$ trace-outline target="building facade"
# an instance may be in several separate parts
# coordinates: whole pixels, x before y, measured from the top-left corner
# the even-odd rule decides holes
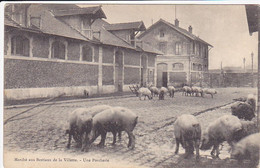
[[[5,99],[21,99],[47,97],[52,97],[57,96],[63,93],[67,96],[83,95],[85,89],[91,94],[98,94],[129,90],[128,86],[134,83],[141,83],[154,82],[155,64],[156,55],[162,53],[148,45],[136,40],[134,35],[138,32],[145,30],[144,22],[122,23],[120,25],[114,24],[110,24],[103,20],[107,17],[100,6],[83,8],[76,5],[48,4],[7,4],[5,10],[4,59],[4,93]],[[116,34],[124,31],[125,38]]]
[[[163,55],[157,57],[157,76],[156,74],[157,81],[157,87],[166,86],[170,84],[174,85],[187,84],[194,84],[198,82],[203,80],[203,73],[208,71],[209,49],[212,46],[198,37],[192,34],[192,28],[191,26],[186,30],[179,27],[179,22],[176,18],[174,25],[162,19],[161,19],[149,27],[146,31],[139,35],[139,39],[143,41],[164,53]]]

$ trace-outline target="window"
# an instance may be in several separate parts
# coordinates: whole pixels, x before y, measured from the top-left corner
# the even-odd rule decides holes
[[[56,41],[52,43],[52,50],[51,57],[54,58],[61,59],[65,59],[65,46],[62,42],[58,41]]]
[[[178,42],[175,44],[175,54],[178,55],[182,54],[182,43]]]
[[[204,50],[205,53],[204,58],[207,58],[207,50],[208,52],[207,47],[205,47]]]
[[[82,28],[83,30],[87,29],[91,29],[90,28],[91,23],[89,19],[85,18],[83,18],[82,21]]]
[[[202,65],[200,63],[198,66],[198,70],[201,71],[202,71]]]
[[[18,35],[20,36],[15,36],[11,38],[11,54],[16,55],[25,56],[29,56],[29,39],[23,36],[22,36]]]
[[[196,55],[199,55],[199,48],[200,50],[199,45],[197,42],[195,49],[196,53]]]
[[[167,45],[167,43],[165,42],[160,42],[159,45],[159,50],[163,52],[164,53],[166,53]]]
[[[175,63],[173,64],[172,65],[172,70],[183,70],[184,69],[184,65],[181,63]]]
[[[201,56],[201,46],[202,45],[198,44],[198,55]]]
[[[92,62],[93,60],[93,52],[91,47],[87,45],[86,45],[82,47],[82,60],[85,61]]]
[[[163,29],[162,30],[161,29],[159,33],[160,37],[164,37],[165,34]]]
[[[195,42],[193,42],[192,45],[192,53],[195,54]]]
[[[191,69],[196,70],[197,70],[197,67],[195,63],[194,62],[192,67],[194,67]]]

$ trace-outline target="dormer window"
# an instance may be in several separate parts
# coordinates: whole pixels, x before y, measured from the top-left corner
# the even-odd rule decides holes
[[[88,37],[88,38],[92,38],[92,33],[93,33],[91,29],[91,25],[90,27],[91,24],[90,19],[84,18],[83,17],[82,22],[81,29],[82,33]]]
[[[7,5],[5,9],[7,15],[8,13],[12,20],[13,20],[17,23],[23,26],[26,26],[27,24],[27,14],[26,16],[27,9],[27,5],[23,4],[11,4]]]
[[[165,36],[165,32],[162,28],[159,33],[159,35],[161,38]]]

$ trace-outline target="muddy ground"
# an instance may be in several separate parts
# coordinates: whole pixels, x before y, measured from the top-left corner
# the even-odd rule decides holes
[[[176,93],[174,99],[167,96],[165,100],[158,100],[158,96],[152,100],[140,100],[136,97],[109,99],[92,101],[70,102],[40,106],[16,118],[12,121],[4,125],[4,147],[5,165],[9,165],[16,158],[19,152],[21,157],[29,156],[28,153],[33,154],[32,156],[36,156],[53,159],[54,156],[59,156],[68,166],[72,167],[77,164],[71,162],[77,162],[78,167],[89,165],[93,166],[108,167],[185,167],[247,167],[249,163],[245,162],[240,166],[235,160],[229,159],[228,145],[224,144],[220,155],[220,159],[212,159],[210,155],[210,151],[201,151],[201,158],[199,163],[195,163],[195,158],[187,159],[183,159],[184,150],[180,148],[179,156],[174,154],[175,146],[175,142],[173,132],[173,123],[178,115],[185,114],[199,114],[196,112],[203,112],[197,116],[204,130],[209,123],[219,117],[225,114],[231,114],[230,105],[234,98],[245,96],[249,93],[256,93],[256,88],[218,88],[218,93],[213,99],[207,94],[205,98],[197,97],[190,97],[184,96],[180,93]],[[132,110],[139,116],[139,120],[134,132],[136,139],[136,146],[134,150],[129,150],[127,147],[128,140],[127,135],[123,132],[122,141],[118,141],[115,146],[111,146],[112,140],[112,134],[108,133],[105,148],[99,148],[95,145],[100,141],[97,139],[88,152],[81,152],[76,146],[73,140],[71,149],[66,149],[68,137],[64,132],[68,127],[68,116],[70,112],[76,108],[83,107],[88,107],[100,104],[105,104],[113,106],[121,106],[126,107]],[[28,106],[23,108],[13,108],[4,110],[4,121],[9,117],[28,109]],[[26,163],[22,161],[15,161],[21,165]],[[71,161],[65,161],[64,157],[71,158]],[[58,163],[55,167],[59,167]]]

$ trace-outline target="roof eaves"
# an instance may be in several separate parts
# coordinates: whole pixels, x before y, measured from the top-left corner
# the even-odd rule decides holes
[[[170,24],[168,25],[170,26],[179,32],[193,40],[195,40],[206,44],[212,47],[214,47],[212,45],[206,42],[193,34],[192,34],[186,30],[180,27],[177,27],[170,23],[169,23],[166,21],[162,19],[162,22],[163,20],[166,24]]]
[[[141,33],[141,34],[137,36],[137,38],[141,38],[150,31],[153,27],[159,23],[162,19],[159,20],[146,29],[147,30]]]
[[[87,41],[90,41],[90,39],[84,35],[79,31],[64,21],[63,21],[59,19],[56,19],[63,23],[69,27],[77,33],[83,37],[86,38]]]
[[[128,43],[122,39],[112,33],[108,31],[103,27],[102,26],[102,30],[109,34],[113,36],[118,40],[124,43],[126,45],[122,46],[124,45],[120,46],[113,44],[109,44],[103,41],[100,42],[107,45],[111,45],[121,47],[130,49],[134,49],[135,51],[135,48],[133,47]]]
[[[55,34],[51,32],[45,31],[43,31],[43,33],[55,35],[59,36],[63,36],[69,38],[81,40],[86,41],[93,42],[93,43],[97,41],[91,40],[89,39],[74,28],[68,24],[63,21],[62,21],[54,16],[52,13],[53,12],[47,11],[49,17],[53,19],[64,26],[66,26],[68,28],[74,33],[78,35],[78,37],[76,36],[67,35],[65,34],[66,35]],[[49,26],[48,28],[50,28]]]
[[[105,27],[107,31],[108,29],[109,31],[120,30],[127,30],[129,29],[140,30],[142,27],[144,31],[146,29],[144,25],[143,21],[135,21],[137,22],[133,22],[117,23],[111,24]]]
[[[5,25],[17,27],[21,27],[22,26],[7,15],[5,15],[4,22]],[[9,24],[10,22],[12,24]],[[8,21],[7,22],[7,20],[8,20]],[[9,23],[8,22],[9,20]]]
[[[191,34],[184,29],[180,28],[181,27],[176,27],[176,26],[162,19],[159,19],[159,20],[148,28],[147,29],[147,30],[139,35],[138,38],[141,38],[149,31],[155,26],[159,23],[161,22],[169,26],[180,33],[193,40],[199,41],[208,45],[212,47],[213,47],[212,45],[208,43],[196,36],[192,34]]]
[[[96,8],[93,12],[93,14],[97,12],[97,11],[101,9],[101,6],[100,5],[96,7]]]

